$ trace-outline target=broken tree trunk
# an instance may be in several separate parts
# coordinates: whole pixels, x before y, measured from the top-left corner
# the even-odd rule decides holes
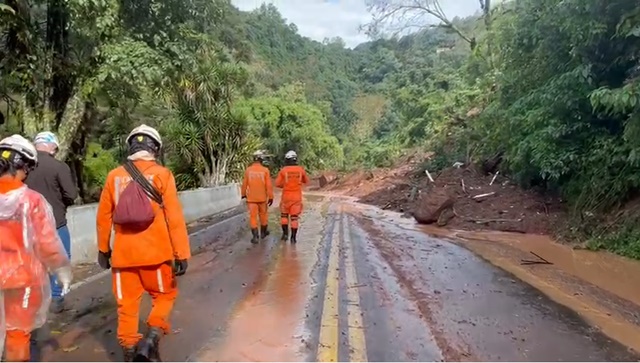
[[[485,175],[491,174],[495,174],[499,166],[503,159],[503,152],[499,152],[493,157],[489,159],[483,161],[481,167],[482,170]]]

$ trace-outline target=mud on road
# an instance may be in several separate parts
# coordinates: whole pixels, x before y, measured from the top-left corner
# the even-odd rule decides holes
[[[335,179],[319,189],[326,192],[337,193],[357,198],[359,202],[402,213],[408,217],[413,217],[421,224],[435,224],[449,228],[469,230],[492,230],[534,234],[548,234],[557,229],[566,219],[566,206],[560,197],[544,194],[539,191],[522,189],[514,181],[499,174],[486,174],[476,165],[456,166],[445,168],[437,172],[425,173],[424,165],[420,165],[425,156],[411,154],[399,160],[394,167],[354,172]]]
[[[161,346],[163,361],[431,361],[439,360],[550,361],[600,361],[637,360],[638,356],[590,326],[576,313],[556,303],[514,276],[498,268],[461,246],[446,239],[434,237],[379,210],[336,197],[308,195],[297,246],[279,240],[278,212],[272,211],[272,234],[259,245],[250,245],[248,230],[236,235],[231,225],[246,224],[246,219],[238,219],[200,233],[202,249],[191,261],[189,272],[179,280],[180,293],[173,315],[173,334],[165,337]],[[116,319],[110,279],[108,275],[72,292],[73,310],[53,324],[42,350],[43,361],[121,361],[115,337]],[[150,307],[145,300],[142,311],[143,318]]]

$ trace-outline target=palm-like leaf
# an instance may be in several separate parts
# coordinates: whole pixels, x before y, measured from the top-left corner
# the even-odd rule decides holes
[[[245,70],[239,66],[221,61],[218,53],[211,49],[205,47],[197,55],[198,61],[192,70],[184,73],[171,82],[169,90],[162,93],[172,106],[174,116],[166,127],[168,151],[182,166],[189,165],[193,170],[192,175],[183,170],[178,182],[182,185],[188,185],[198,178],[201,186],[213,186],[227,181],[238,176],[238,170],[244,167],[252,149],[258,145],[258,141],[248,138],[247,121],[242,115],[232,113],[231,108],[236,91],[246,85],[247,79]]]

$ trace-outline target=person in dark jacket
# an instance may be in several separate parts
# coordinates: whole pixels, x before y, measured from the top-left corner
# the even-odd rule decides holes
[[[38,165],[28,176],[26,183],[28,187],[42,194],[52,207],[56,223],[57,232],[63,244],[69,258],[71,258],[71,240],[66,218],[67,208],[73,205],[78,195],[77,189],[68,165],[56,159],[55,156],[58,151],[59,143],[56,135],[50,132],[41,132],[34,138],[34,144],[38,152]],[[55,283],[53,275],[51,279],[52,296],[51,311],[58,314],[64,310],[64,302],[62,292],[62,287]]]

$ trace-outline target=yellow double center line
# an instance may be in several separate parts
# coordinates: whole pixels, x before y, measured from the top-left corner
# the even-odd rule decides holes
[[[366,345],[362,312],[360,305],[360,297],[358,291],[359,287],[353,255],[352,245],[350,237],[350,230],[348,227],[348,218],[343,214],[342,219],[343,221],[342,226],[344,242],[345,258],[345,268],[346,286],[348,302],[347,308],[348,314],[348,328],[349,344],[351,348],[349,357],[351,362],[367,362],[367,358]]]
[[[345,256],[344,262],[346,283],[347,308],[349,361],[366,362],[367,358],[364,330],[357,279],[348,222],[340,207],[339,218],[335,218],[329,256],[328,267],[321,321],[317,360],[323,362],[335,362],[339,360],[340,332],[339,315],[340,289],[339,276],[340,246],[344,246]]]

